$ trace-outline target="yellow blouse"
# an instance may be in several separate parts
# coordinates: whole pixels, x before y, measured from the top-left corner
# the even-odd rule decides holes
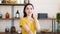
[[[20,18],[19,22],[19,26],[21,26],[25,24],[28,26],[33,33],[34,34],[36,34],[35,22],[34,21],[30,21],[28,18],[24,17],[22,18]],[[21,27],[22,33],[23,34],[28,34],[23,27],[22,29]]]

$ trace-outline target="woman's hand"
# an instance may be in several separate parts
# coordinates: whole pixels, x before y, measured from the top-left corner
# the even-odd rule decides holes
[[[33,34],[33,32],[31,31],[29,31],[28,34]]]
[[[41,29],[41,27],[37,18],[37,16],[36,18],[34,14],[33,17],[33,18],[36,24],[35,27],[36,25],[36,29],[39,33]]]
[[[37,18],[33,13],[33,19],[37,19]]]
[[[39,22],[38,21],[37,17],[33,14],[33,18],[35,22]]]

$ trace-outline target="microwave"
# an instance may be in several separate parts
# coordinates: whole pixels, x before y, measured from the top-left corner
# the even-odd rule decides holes
[[[43,18],[48,18],[48,14],[46,13],[38,13],[38,19]]]

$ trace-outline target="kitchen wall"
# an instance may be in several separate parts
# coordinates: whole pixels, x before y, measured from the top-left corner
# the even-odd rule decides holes
[[[48,13],[48,18],[56,18],[56,13],[60,12],[60,0],[30,0],[30,3],[32,3],[34,5],[35,11],[34,13],[36,14],[37,17],[37,13]],[[49,29],[52,30],[52,21],[51,20],[40,20],[40,25],[41,25],[42,29],[45,29],[46,28],[46,29]],[[56,27],[55,29],[56,32],[56,29],[57,29],[57,22],[55,21],[55,27]],[[53,26],[54,27],[54,26]],[[54,28],[53,29],[54,29]]]
[[[51,19],[53,16],[56,17],[56,13],[60,11],[60,0],[30,0],[30,4],[31,3],[34,5],[35,9],[35,13],[48,13],[48,15]]]
[[[56,13],[59,12],[60,12],[60,0],[30,0],[30,4],[31,2],[34,6],[34,10],[35,12],[34,13],[37,17],[37,13],[48,13],[48,17],[51,18],[56,18]],[[40,20],[40,22],[39,22],[41,26],[42,29],[48,29],[52,30],[52,21],[50,20]],[[11,20],[0,20],[0,32],[4,32],[5,28],[8,27],[10,28],[11,26],[11,22],[12,24]],[[10,14],[11,15],[11,11],[11,9],[12,11],[11,6],[0,6],[0,13],[4,15],[3,16],[4,19],[5,17],[4,13],[5,14],[7,12],[9,12]],[[15,6],[14,9],[14,17],[16,12],[18,9],[20,13],[20,17],[23,17],[23,12],[22,14],[24,6]],[[18,25],[19,24],[19,20],[14,20],[14,24],[18,32],[19,28],[20,29]],[[56,24],[57,26],[57,21]],[[11,17],[10,15],[10,19]],[[56,27],[56,29],[57,29],[57,28]]]

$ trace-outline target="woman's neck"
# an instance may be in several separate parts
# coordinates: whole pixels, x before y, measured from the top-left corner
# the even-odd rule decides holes
[[[32,17],[28,15],[27,17],[30,18]]]
[[[30,22],[34,21],[32,17],[31,16],[27,16],[27,17]]]
[[[27,15],[28,20],[29,19],[32,19],[31,15]]]

